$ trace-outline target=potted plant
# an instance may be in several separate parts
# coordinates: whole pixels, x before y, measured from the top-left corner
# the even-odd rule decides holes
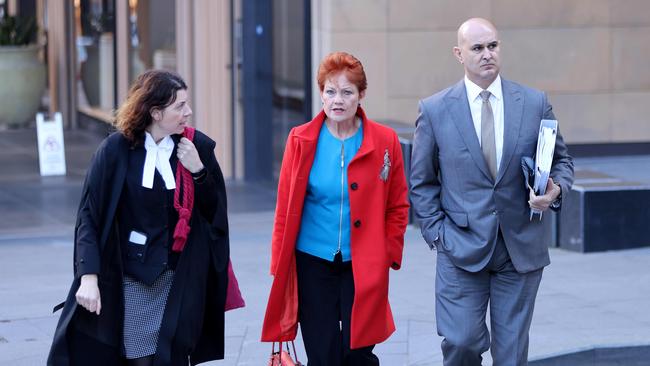
[[[41,103],[41,99],[45,86],[45,66],[39,58],[39,52],[43,46],[36,43],[37,27],[34,18],[23,18],[5,15],[0,20],[0,130],[10,126],[16,126],[32,120]]]

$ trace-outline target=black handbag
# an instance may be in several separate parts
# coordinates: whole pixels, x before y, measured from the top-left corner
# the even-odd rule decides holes
[[[535,161],[530,157],[522,156],[521,161],[522,172],[523,174],[526,191],[528,193],[530,189],[532,189],[534,183],[535,171]]]

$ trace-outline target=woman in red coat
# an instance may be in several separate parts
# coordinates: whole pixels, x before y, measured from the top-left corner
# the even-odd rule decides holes
[[[292,129],[288,137],[281,169],[272,241],[271,272],[274,278],[267,306],[262,333],[262,341],[287,341],[295,338],[299,322],[310,366],[327,365],[379,365],[379,360],[372,352],[374,345],[387,339],[395,328],[388,300],[388,268],[400,269],[408,211],[407,190],[400,144],[393,130],[368,119],[360,106],[367,84],[365,73],[359,60],[345,52],[336,52],[327,56],[319,66],[318,79],[323,109],[313,120]]]

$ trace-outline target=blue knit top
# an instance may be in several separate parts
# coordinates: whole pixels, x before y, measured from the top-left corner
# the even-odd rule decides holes
[[[319,136],[314,160],[309,177],[303,209],[300,229],[296,245],[297,250],[328,260],[333,261],[336,254],[340,251],[344,262],[351,260],[350,239],[350,213],[347,172],[348,165],[361,146],[363,138],[362,125],[354,135],[342,140],[335,137],[323,122]]]

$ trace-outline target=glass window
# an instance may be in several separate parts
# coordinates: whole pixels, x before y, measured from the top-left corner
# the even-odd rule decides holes
[[[270,181],[278,178],[286,140],[290,129],[311,119],[311,52],[310,0],[290,0],[258,1],[236,0],[233,15],[233,84],[233,107],[237,176],[250,180]]]
[[[176,71],[176,44],[175,9],[176,5],[174,0],[129,0],[129,33],[130,37],[129,54],[129,80],[131,81],[144,71],[148,69],[164,69]]]
[[[305,28],[305,14],[306,0],[276,0],[273,4],[272,32],[273,72],[273,113],[272,117],[273,129],[274,179],[278,178],[285,142],[291,128],[313,118],[305,108],[312,101],[307,99],[306,91],[310,84],[310,79],[306,80],[305,68],[310,66],[305,64],[305,52],[310,52],[305,46]]]
[[[115,108],[115,44],[114,40],[115,28],[115,0],[74,0],[74,32],[76,43],[76,72],[79,109],[89,111],[97,109],[109,112]]]

